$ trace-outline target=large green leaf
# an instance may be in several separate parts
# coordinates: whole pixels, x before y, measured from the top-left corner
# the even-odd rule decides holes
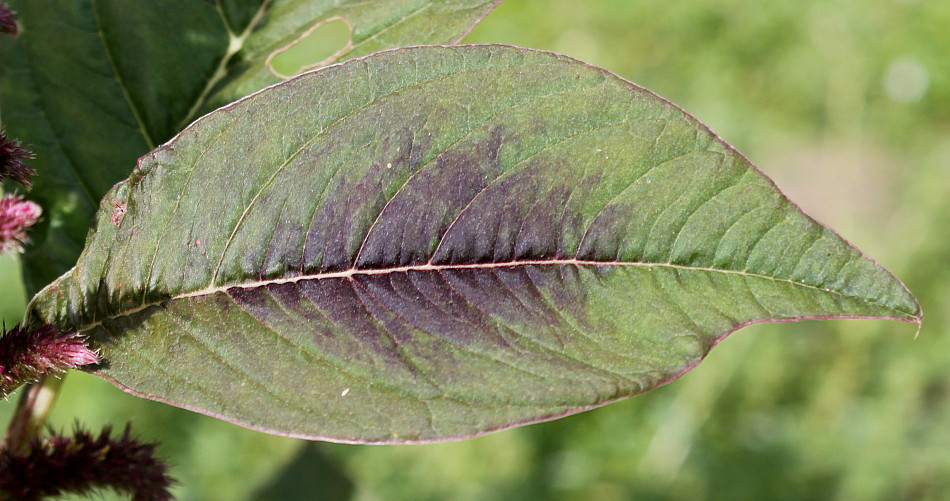
[[[32,232],[33,244],[22,258],[28,290],[34,292],[74,265],[99,200],[114,183],[127,177],[134,160],[173,136],[198,115],[281,80],[265,64],[269,57],[328,19],[343,18],[352,28],[351,44],[335,57],[351,57],[398,46],[457,41],[500,0],[108,0],[23,0],[8,2],[17,11],[23,34],[19,38],[0,37],[0,107],[9,134],[31,144],[38,157],[34,163],[39,173],[31,197],[44,206],[45,221]]]
[[[263,430],[296,436],[355,442],[408,442],[453,439],[572,413],[654,388],[690,370],[723,336],[754,322],[849,317],[919,320],[919,305],[898,280],[831,231],[804,215],[755,167],[696,120],[668,102],[603,70],[554,54],[502,46],[400,48],[303,75],[206,116],[165,145],[141,159],[132,177],[107,194],[79,265],[35,297],[34,317],[89,334],[107,361],[96,372],[131,392]]]

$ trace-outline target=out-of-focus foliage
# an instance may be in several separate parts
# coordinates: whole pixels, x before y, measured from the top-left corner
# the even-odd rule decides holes
[[[566,53],[604,67],[649,88],[689,110],[760,165],[806,212],[835,228],[906,281],[926,310],[923,330],[915,341],[913,326],[889,322],[851,321],[752,326],[725,341],[700,367],[673,384],[652,393],[552,423],[524,427],[465,442],[426,446],[374,447],[306,443],[261,434],[130,396],[91,376],[71,375],[53,417],[55,426],[67,426],[77,417],[93,428],[110,421],[120,425],[129,417],[146,440],[158,439],[180,482],[176,492],[182,500],[294,499],[274,484],[296,478],[299,499],[415,500],[826,499],[947,499],[950,495],[950,228],[950,31],[950,3],[939,0],[803,0],[799,2],[592,0],[507,0],[465,41],[510,43]],[[341,474],[321,488],[283,470],[295,473],[310,469]],[[21,300],[6,284],[2,300]]]
[[[11,253],[5,253],[0,256],[0,283],[3,291],[0,295],[0,320],[7,325],[13,325],[21,321],[23,310],[25,306],[24,292],[18,267],[18,263],[15,254]]]

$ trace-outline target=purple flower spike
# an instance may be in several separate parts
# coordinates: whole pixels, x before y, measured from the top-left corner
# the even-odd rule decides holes
[[[27,452],[17,455],[7,450],[0,453],[0,499],[15,499],[23,501],[34,501],[66,493],[87,494],[95,489],[107,487],[132,496],[133,501],[165,501],[173,499],[168,489],[172,481],[167,472],[167,466],[155,457],[156,443],[141,443],[130,435],[130,427],[126,426],[124,432],[117,438],[111,438],[111,430],[108,426],[96,437],[88,431],[77,429],[72,437],[55,435],[45,438],[34,437]]]
[[[25,231],[31,226],[36,223],[42,212],[40,206],[32,202],[23,200],[21,196],[8,194],[3,196],[0,200],[0,253],[8,251],[21,252],[23,244],[29,241]]]
[[[0,180],[6,179],[10,179],[19,183],[28,189],[31,187],[31,176],[36,173],[33,168],[23,161],[33,158],[33,153],[21,147],[18,140],[7,138],[5,131],[0,131]],[[0,31],[3,31],[4,21],[3,15],[4,9],[0,3]]]
[[[51,325],[45,325],[35,329],[22,328],[16,325],[0,338],[0,396],[6,395],[25,383],[38,380],[43,375],[60,372],[85,365],[97,363],[99,359],[97,353],[86,345],[83,337],[76,333],[64,334]]]

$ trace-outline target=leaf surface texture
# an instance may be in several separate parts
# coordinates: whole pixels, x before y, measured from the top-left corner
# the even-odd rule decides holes
[[[572,413],[654,388],[688,371],[725,335],[752,322],[849,317],[919,320],[919,305],[898,280],[830,230],[806,216],[740,154],[675,105],[605,71],[557,54],[503,46],[405,47],[298,76],[210,114],[140,160],[131,177],[106,195],[79,265],[36,297],[35,316],[91,335],[107,362],[97,373],[136,393],[269,432],[348,442],[419,442],[455,439]]]

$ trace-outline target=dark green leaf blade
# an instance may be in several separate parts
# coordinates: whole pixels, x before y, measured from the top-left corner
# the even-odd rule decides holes
[[[461,37],[501,0],[389,0],[335,2],[328,0],[147,0],[132,2],[121,0],[34,0],[9,2],[24,30],[20,37],[0,37],[0,107],[8,133],[33,147],[38,175],[31,197],[44,207],[45,220],[32,232],[33,243],[22,258],[28,291],[35,292],[74,265],[99,200],[114,183],[127,177],[135,159],[167,140],[203,113],[282,79],[265,68],[271,53],[293,42],[313,26],[329,18],[345,17],[353,28],[353,45],[336,55],[336,59],[404,45],[453,42]]]
[[[662,99],[607,72],[559,55],[503,46],[399,48],[304,75],[210,114],[141,160],[129,181],[116,186],[102,202],[96,226],[77,267],[35,297],[34,316],[91,334],[108,362],[98,373],[130,391],[269,432],[349,442],[415,442],[454,439],[568,414],[655,388],[692,368],[723,336],[753,322],[852,317],[918,321],[921,313],[915,299],[897,279],[828,229],[805,216],[755,167],[693,118]]]

